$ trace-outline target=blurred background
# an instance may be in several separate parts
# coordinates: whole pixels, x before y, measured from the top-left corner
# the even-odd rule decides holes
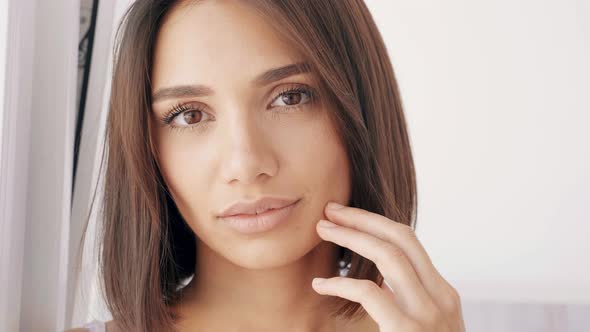
[[[366,0],[383,35],[398,78],[413,147],[418,180],[418,219],[416,233],[441,273],[460,292],[467,331],[590,331],[590,130],[590,0],[507,1]],[[0,0],[0,331],[60,331],[95,319],[110,320],[96,286],[95,217],[89,207],[97,180],[107,106],[114,29],[132,0]],[[84,252],[80,252],[79,242],[88,213],[91,218]],[[81,267],[75,264],[79,251],[83,256]]]

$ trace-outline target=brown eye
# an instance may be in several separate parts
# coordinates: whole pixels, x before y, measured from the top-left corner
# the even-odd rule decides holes
[[[178,127],[186,127],[199,125],[203,122],[209,119],[210,115],[202,111],[198,110],[192,110],[188,109],[190,110],[183,111],[175,116],[171,121],[173,126]]]
[[[183,113],[183,117],[186,124],[191,125],[197,123],[201,120],[202,116],[202,113],[198,111],[188,111]]]
[[[280,93],[275,99],[271,106],[296,106],[307,103],[311,100],[312,95],[312,91],[304,88],[291,89],[291,90]],[[278,102],[280,104],[275,104]]]
[[[302,99],[301,94],[300,92],[290,92],[282,95],[282,101],[287,105],[293,105],[298,104],[301,100]]]

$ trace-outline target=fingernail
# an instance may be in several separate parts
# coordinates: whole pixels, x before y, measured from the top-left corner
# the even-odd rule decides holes
[[[327,207],[329,208],[327,209],[337,210],[343,208],[344,206],[335,202],[329,202]]]
[[[317,277],[319,278],[314,278],[312,281],[312,285],[315,286],[317,286],[323,283],[326,279],[325,278],[321,278]]]
[[[337,226],[337,225],[329,221],[322,219],[319,222],[319,226],[324,227],[332,228]]]

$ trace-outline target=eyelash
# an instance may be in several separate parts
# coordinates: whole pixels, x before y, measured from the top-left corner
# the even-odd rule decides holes
[[[200,130],[205,129],[207,122],[203,123],[202,121],[193,125],[183,126],[176,126],[172,124],[176,116],[188,111],[200,112],[204,112],[204,108],[200,107],[191,106],[191,102],[186,103],[179,103],[172,107],[160,120],[172,130],[183,130],[187,129],[191,130],[195,129]],[[283,109],[289,109],[283,112],[284,113],[296,111],[300,108],[317,100],[317,94],[314,89],[302,84],[295,84],[284,89],[280,92],[272,99],[271,104],[278,98],[283,96],[284,94],[293,93],[297,93],[308,94],[309,99],[306,103],[289,106],[274,106]],[[273,117],[276,115],[273,111],[272,113]]]

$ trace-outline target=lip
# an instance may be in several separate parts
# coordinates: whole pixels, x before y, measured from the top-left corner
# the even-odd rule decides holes
[[[287,220],[300,201],[300,199],[290,204],[277,209],[271,209],[259,214],[241,214],[229,216],[220,216],[221,219],[226,222],[227,225],[242,234],[251,234],[265,232],[270,230]]]
[[[253,201],[239,201],[232,204],[217,214],[218,217],[227,217],[241,215],[249,215],[253,216],[257,214],[260,214],[270,209],[278,209],[285,207],[294,203],[297,199],[278,197],[265,196]]]

